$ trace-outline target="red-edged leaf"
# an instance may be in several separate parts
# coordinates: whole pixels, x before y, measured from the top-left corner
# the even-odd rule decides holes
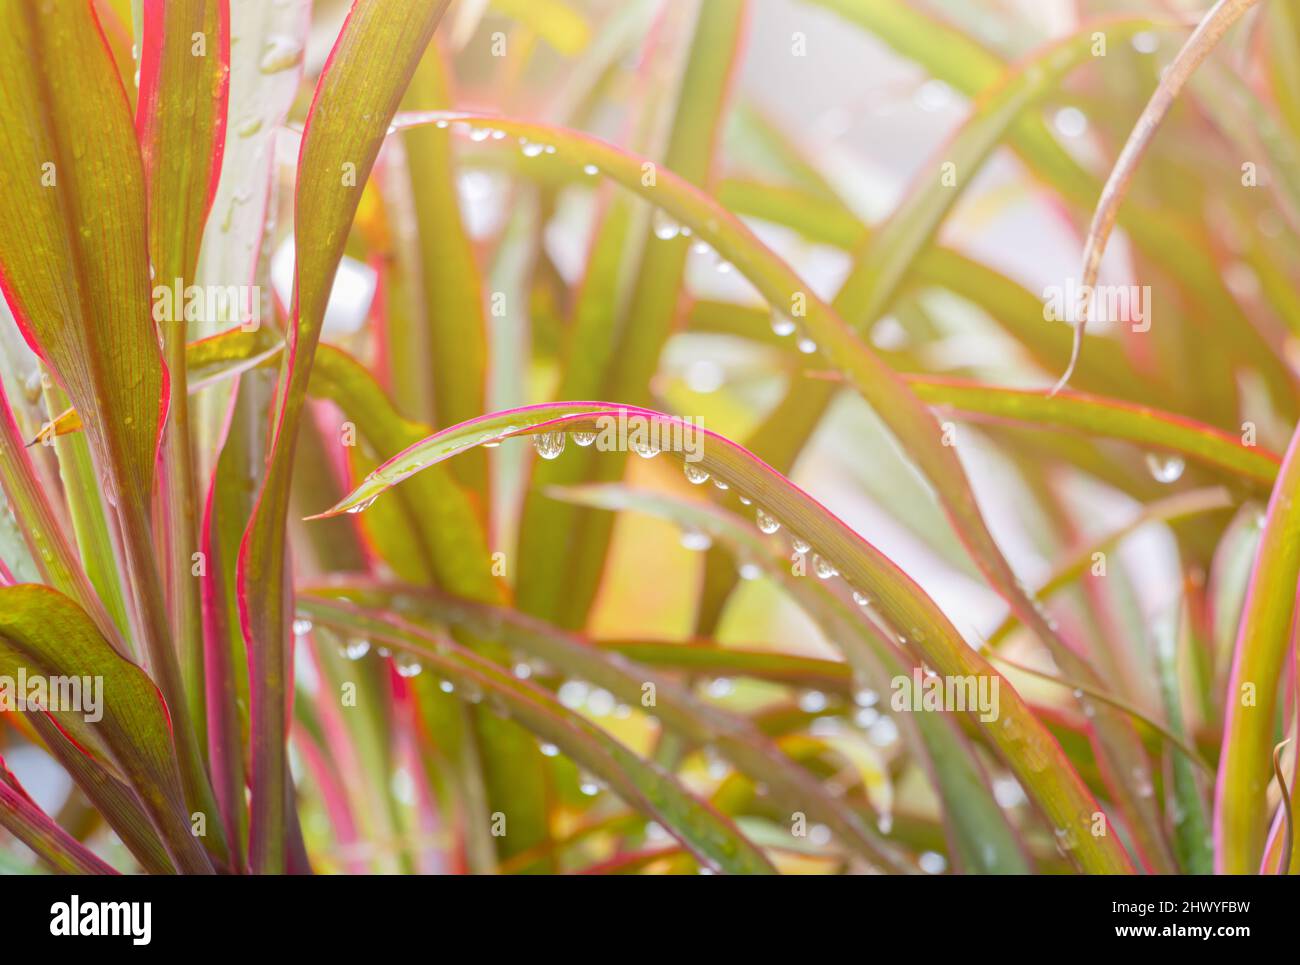
[[[25,843],[54,871],[70,874],[95,874],[110,875],[118,873],[64,830],[33,801],[0,757],[0,824]]]
[[[149,249],[156,282],[170,297],[155,301],[155,319],[161,325],[166,363],[175,385],[164,442],[165,489],[163,545],[171,630],[180,652],[188,712],[200,745],[204,740],[202,619],[199,582],[190,571],[198,542],[197,503],[185,368],[186,310],[173,296],[193,283],[204,228],[220,174],[225,138],[229,69],[229,7],[225,0],[144,0],[139,95],[136,123],[147,189]]]
[[[82,418],[108,502],[114,504],[151,670],[172,707],[185,708],[184,691],[169,633],[149,520],[154,464],[169,397],[169,384],[151,314],[144,176],[128,102],[90,6],[74,0],[58,0],[46,5],[20,4],[0,35],[0,113],[7,119],[0,133],[0,285],[26,339],[48,364]],[[188,715],[177,715],[177,742],[191,804],[206,811],[211,801]]]
[[[250,860],[255,871],[283,871],[287,773],[285,696],[288,674],[285,538],[289,487],[297,430],[329,294],[361,192],[406,86],[450,0],[356,0],[319,80],[302,136],[295,201],[296,272],[288,344],[272,437],[272,452],[263,488],[241,547],[238,576],[241,623],[250,651],[253,804],[251,821]]]
[[[178,772],[166,708],[149,676],[111,648],[84,612],[72,601],[48,587],[24,584],[0,589],[0,672],[15,678],[43,679],[46,696],[39,706],[63,734],[134,789],[178,868],[188,874],[213,871],[199,839],[193,835]]]

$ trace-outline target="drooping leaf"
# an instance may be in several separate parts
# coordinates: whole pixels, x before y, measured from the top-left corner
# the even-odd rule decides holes
[[[1080,292],[1091,293],[1096,283],[1107,241],[1116,223],[1119,209],[1134,174],[1162,121],[1197,68],[1215,48],[1229,28],[1255,4],[1258,0],[1219,0],[1200,22],[1162,78],[1119,156],[1101,193],[1086,239],[1080,275]],[[1087,298],[1078,308],[1075,341],[1070,364],[1057,383],[1056,389],[1064,387],[1071,377],[1081,346],[1082,335],[1091,314],[1091,299]]]
[[[543,404],[488,415],[437,434],[390,459],[342,501],[322,516],[362,510],[386,490],[423,470],[474,446],[519,434],[585,432],[606,433],[628,445],[629,418],[642,421],[646,433],[666,433],[682,446],[691,431],[699,442],[697,466],[762,508],[765,528],[775,521],[808,540],[854,588],[877,601],[877,609],[900,636],[940,673],[962,676],[996,675],[996,671],[965,643],[936,605],[894,564],[803,492],[738,446],[709,431],[650,410],[597,402]],[[1126,853],[1112,837],[1093,837],[1089,830],[1097,806],[1058,747],[1013,689],[1006,686],[1001,721],[986,732],[1068,844],[1071,859],[1085,870],[1118,872],[1132,868]],[[617,448],[608,437],[602,448]]]
[[[804,607],[847,659],[859,684],[868,680],[881,691],[912,672],[912,661],[892,646],[893,642],[868,620],[863,619],[821,581],[794,574],[784,546],[774,553],[762,532],[719,508],[671,496],[637,491],[626,487],[596,485],[549,491],[550,496],[610,510],[632,509],[668,518],[688,531],[702,533],[732,553],[741,568],[755,567],[785,589]],[[981,767],[955,720],[945,715],[923,714],[901,721],[905,732],[914,724],[924,764],[943,803],[943,813],[957,867],[969,873],[1015,874],[1029,871],[1015,835],[989,789]],[[854,601],[860,608],[868,598],[860,595]],[[805,554],[798,554],[802,566],[810,565]],[[678,651],[695,649],[678,646]]]

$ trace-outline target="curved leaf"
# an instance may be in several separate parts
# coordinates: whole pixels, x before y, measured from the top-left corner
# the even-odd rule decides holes
[[[768,874],[774,871],[769,861],[725,819],[685,791],[672,776],[645,762],[590,722],[569,710],[545,690],[529,682],[516,679],[507,669],[443,638],[435,637],[388,614],[376,613],[344,603],[304,599],[300,605],[314,620],[347,633],[357,633],[413,654],[429,670],[450,680],[458,689],[479,694],[496,712],[518,721],[545,740],[553,742],[577,763],[607,783],[618,795],[664,827],[709,866],[729,873]]]
[[[897,634],[941,674],[996,676],[996,671],[965,643],[936,605],[901,570],[806,494],[734,443],[703,429],[650,410],[599,403],[568,402],[526,407],[485,416],[437,434],[390,459],[324,516],[360,511],[386,490],[426,468],[474,446],[522,433],[605,432],[618,435],[629,418],[643,420],[649,434],[699,432],[701,459],[694,464],[764,509],[766,514],[808,539],[825,559],[831,561],[852,587],[877,601],[877,610]],[[1008,685],[1000,723],[986,727],[987,734],[1067,843],[1071,859],[1084,870],[1120,872],[1132,869],[1126,853],[1111,836],[1095,837],[1089,831],[1097,805],[1055,742]]]
[[[28,584],[0,589],[0,670],[15,678],[20,671],[30,679],[44,678],[48,694],[42,711],[85,752],[121,776],[134,788],[179,869],[190,874],[213,871],[199,840],[192,833],[173,750],[167,710],[154,684],[143,671],[116,653],[77,604],[49,588]],[[93,697],[80,687],[75,691],[60,689],[61,695],[82,694],[75,707],[51,706],[55,678],[76,679],[82,686],[95,688]]]
[[[858,817],[786,757],[747,721],[697,699],[687,690],[577,636],[516,611],[483,605],[426,589],[404,585],[362,584],[351,581],[310,591],[299,607],[309,616],[315,618],[312,596],[343,599],[371,609],[397,610],[406,615],[466,628],[479,636],[498,639],[515,651],[527,654],[571,678],[585,680],[610,692],[624,704],[640,704],[646,683],[655,684],[656,699],[654,715],[666,727],[697,746],[711,746],[756,780],[765,783],[780,802],[825,824],[845,842],[874,863],[894,871],[910,870],[905,861],[866,827]]]
[[[1089,294],[1095,285],[1107,242],[1117,220],[1119,209],[1134,174],[1162,121],[1197,68],[1215,48],[1228,29],[1259,0],[1219,0],[1200,22],[1171,65],[1166,69],[1156,90],[1135,125],[1103,188],[1086,238],[1081,272],[1080,291]],[[1055,387],[1058,391],[1067,384],[1072,375],[1082,343],[1082,336],[1091,311],[1091,299],[1086,297],[1078,309],[1071,360]]]

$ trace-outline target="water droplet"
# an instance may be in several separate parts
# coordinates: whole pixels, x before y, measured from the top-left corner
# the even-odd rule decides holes
[[[301,618],[297,618],[293,621],[292,628],[294,635],[299,637],[308,635],[313,630],[313,625],[311,619]]]
[[[875,706],[879,700],[879,693],[869,688],[863,688],[856,691],[853,698],[855,703],[861,707],[867,708]]]
[[[439,688],[442,692],[450,694],[455,692],[455,686],[453,682],[449,680],[442,680],[439,684]]]
[[[722,699],[727,697],[733,693],[734,689],[734,684],[731,679],[722,677],[711,680],[707,687],[707,692],[709,696],[715,699]]]
[[[783,337],[788,336],[794,333],[796,329],[796,325],[794,321],[782,311],[778,310],[773,310],[771,318],[771,329],[778,336]]]
[[[1146,457],[1146,464],[1153,478],[1158,482],[1165,484],[1171,484],[1181,478],[1185,469],[1185,461],[1181,456],[1174,454],[1164,454],[1148,453]]]
[[[759,530],[768,535],[776,533],[780,527],[780,522],[770,515],[761,508],[756,508],[756,524]]]
[[[534,447],[539,456],[548,460],[553,460],[559,457],[564,450],[567,437],[563,431],[552,431],[535,434],[532,438]]]
[[[798,703],[800,709],[807,713],[820,713],[826,709],[828,702],[824,693],[814,690],[807,692],[800,696]]]
[[[561,703],[570,709],[579,709],[586,701],[590,690],[586,683],[576,680],[571,680],[563,682],[557,691],[557,696]]]
[[[801,336],[797,342],[797,348],[800,353],[805,354],[814,354],[817,350],[817,345],[813,340],[805,336]]]
[[[749,506],[752,505],[752,500],[746,496],[742,495],[738,495],[738,499],[741,504],[745,506]]]
[[[758,579],[762,574],[761,566],[752,562],[744,562],[739,565],[738,570],[738,575],[740,579],[748,581]]]
[[[656,209],[652,217],[652,228],[656,237],[661,240],[671,240],[677,238],[681,233],[681,226],[666,212],[661,209]]]
[[[926,851],[919,855],[918,860],[918,864],[922,871],[935,875],[941,874],[947,869],[947,862],[943,855],[932,851]]]
[[[521,151],[524,156],[530,158],[534,158],[543,154],[545,150],[545,145],[539,143],[524,141],[521,145]]]
[[[597,434],[593,432],[574,432],[572,435],[573,442],[580,447],[585,447],[589,446],[595,441]]]
[[[686,530],[682,532],[680,539],[681,545],[688,550],[697,551],[707,551],[712,545],[712,538],[707,534],[699,531],[691,530]]]
[[[729,484],[720,478],[714,477],[713,483],[716,489],[722,491],[726,491],[730,489]]]
[[[292,37],[274,36],[267,40],[259,62],[259,70],[265,74],[273,74],[292,68],[302,59],[303,49],[300,43]]]
[[[734,267],[730,262],[723,259],[724,260],[719,260],[715,267],[716,271],[721,274],[728,274],[732,272]]]
[[[370,650],[371,646],[370,641],[363,638],[359,638],[347,642],[344,646],[342,651],[342,655],[349,660],[358,660],[365,656]]]
[[[617,705],[615,697],[608,691],[602,688],[595,688],[587,698],[587,710],[594,717],[605,717],[613,713]]]
[[[817,554],[813,554],[812,562],[814,571],[818,578],[824,580],[832,578],[838,574],[838,570],[829,561]]]
[[[684,475],[689,482],[695,485],[700,485],[705,483],[710,479],[710,474],[705,470],[693,463],[686,461],[683,465]]]
[[[581,793],[586,796],[596,796],[599,792],[599,787],[594,781],[585,781],[579,785]]]
[[[539,747],[540,752],[547,757],[554,757],[559,754],[559,750],[557,746],[551,743],[542,743]]]
[[[629,442],[629,448],[642,458],[647,459],[655,457],[659,452],[658,448],[648,444],[640,442]]]
[[[472,142],[481,143],[486,141],[492,136],[493,132],[490,128],[473,128],[469,134],[469,138]]]
[[[852,598],[856,605],[865,608],[871,606],[871,598],[859,591],[855,590],[852,593]]]
[[[394,661],[394,665],[399,676],[406,678],[410,678],[419,675],[423,670],[422,665],[416,660],[409,656],[400,656]]]
[[[797,535],[792,537],[792,547],[795,552],[802,555],[808,552],[811,547],[810,543]]]
[[[346,509],[346,512],[350,514],[358,514],[363,512],[372,506],[378,496],[371,496],[356,504]]]
[[[515,677],[522,680],[531,678],[534,669],[526,662],[522,661],[515,664],[513,668],[513,672]]]
[[[599,172],[598,167],[594,164],[587,163],[583,168],[583,172],[588,176],[596,176]]]

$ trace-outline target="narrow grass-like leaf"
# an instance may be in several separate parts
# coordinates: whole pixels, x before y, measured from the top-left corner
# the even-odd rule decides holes
[[[318,84],[302,137],[295,202],[296,267],[288,346],[273,424],[271,453],[265,479],[239,554],[238,577],[241,624],[250,651],[252,735],[252,804],[250,862],[257,872],[284,871],[287,764],[285,737],[289,655],[285,643],[291,609],[287,604],[284,536],[291,470],[298,427],[329,294],[363,187],[406,86],[450,0],[404,3],[393,0],[356,0]],[[372,56],[376,46],[387,53],[384,57]],[[257,601],[250,600],[251,587],[256,588]]]
[[[567,363],[569,369],[603,366],[592,374],[600,381],[591,394],[645,404],[652,402],[649,387],[664,347],[676,323],[690,242],[662,212],[656,212],[650,225],[645,227],[625,306],[621,305],[617,322],[595,345],[609,344],[613,351],[605,358],[587,342],[574,341]],[[520,603],[525,609],[569,627],[582,626],[599,584],[610,536],[609,519],[534,497],[527,503],[520,546]],[[690,52],[684,67],[663,165],[701,190],[709,187],[718,134],[725,116],[732,78],[748,18],[748,0],[715,0],[698,8]],[[591,470],[615,480],[624,468],[617,460],[590,461],[584,454],[567,467],[544,463],[534,466],[533,488],[579,480]],[[610,327],[608,302],[598,303],[601,323]],[[587,398],[586,393],[561,397]]]
[[[895,871],[909,870],[905,861],[805,772],[796,767],[749,722],[699,700],[685,689],[583,639],[516,611],[483,605],[417,587],[349,582],[313,591],[316,596],[345,599],[371,609],[396,610],[408,617],[463,626],[479,636],[498,639],[514,651],[529,655],[570,678],[590,681],[631,706],[641,702],[646,684],[655,684],[655,715],[663,725],[697,746],[711,745],[756,780],[765,783],[782,804],[807,813],[839,835],[842,841],[872,862]],[[299,606],[312,616],[310,595]]]
[[[657,821],[710,867],[731,873],[762,874],[774,871],[765,856],[741,836],[730,823],[686,792],[673,777],[646,763],[594,725],[569,710],[548,692],[530,682],[514,679],[510,671],[447,640],[429,634],[388,614],[319,599],[301,601],[302,608],[316,621],[398,647],[417,657],[431,672],[447,678],[460,689],[481,694],[491,707],[526,726],[544,740],[553,742],[570,757],[605,782],[623,799]]]
[[[1215,868],[1218,873],[1254,873],[1259,867],[1266,837],[1268,816],[1265,793],[1272,777],[1272,761],[1279,682],[1285,678],[1300,567],[1300,430],[1294,434],[1269,503],[1267,515],[1255,556],[1243,612],[1238,627],[1233,665],[1225,700],[1225,719],[1214,808]]]
[[[218,181],[225,141],[230,49],[228,0],[145,0],[143,12],[139,92],[136,121],[146,184],[151,271],[165,289],[192,285],[205,224]],[[193,463],[185,361],[186,327],[184,307],[173,304],[170,312],[153,312],[160,322],[165,360],[173,385],[164,440],[164,569],[172,632],[180,654],[188,714],[200,745],[206,744],[203,681],[203,635],[200,587],[191,570],[199,539],[195,473]]]
[[[57,726],[84,750],[123,776],[132,786],[158,830],[178,868],[187,872],[211,872],[212,868],[199,840],[193,834],[180,783],[166,709],[153,682],[137,667],[113,651],[81,608],[49,587],[20,585],[0,589],[0,662],[6,675],[15,676],[21,671],[31,677],[75,679],[87,688],[97,679],[102,682],[90,697],[84,694],[75,711],[61,701],[58,709],[52,708],[53,698],[48,694],[43,708]]]
[[[109,618],[82,567],[60,524],[54,508],[23,443],[3,389],[0,386],[0,485],[32,559],[45,582],[64,593],[90,614],[100,631],[119,648],[124,649],[117,628]]]
[[[1149,449],[1178,453],[1252,482],[1262,489],[1272,486],[1282,460],[1265,447],[1243,445],[1239,438],[1180,415],[1118,400],[1075,392],[1053,394],[1041,391],[1008,389],[959,380],[909,376],[908,383],[920,399],[947,410],[1050,428],[1072,429],[1095,435],[1131,442]]]
[[[195,809],[208,810],[211,798],[185,700],[177,659],[170,640],[162,588],[155,563],[149,514],[155,456],[169,399],[168,373],[163,366],[151,313],[144,177],[129,108],[115,69],[88,4],[59,0],[43,12],[24,4],[0,36],[0,113],[11,120],[0,135],[0,286],[29,344],[45,360],[82,416],[107,500],[115,506],[151,669],[175,714],[176,740],[188,797]],[[220,851],[220,830],[208,839]]]
[[[618,486],[598,485],[548,491],[551,496],[609,510],[636,510],[667,518],[687,530],[702,533],[731,551],[742,567],[757,567],[791,594],[817,621],[833,644],[844,653],[859,680],[871,680],[881,691],[911,673],[913,663],[884,640],[879,628],[856,613],[820,581],[793,574],[784,547],[774,554],[762,533],[735,516],[710,505]],[[970,873],[1014,874],[1029,871],[1015,834],[988,788],[986,777],[954,719],[946,715],[922,714],[902,721],[905,730],[914,724],[923,758],[942,802],[944,820],[956,866]]]
[[[413,388],[431,383],[432,410],[407,411],[407,415],[440,427],[451,426],[484,411],[488,362],[486,308],[480,269],[463,221],[456,192],[456,174],[449,132],[430,128],[407,131],[403,138],[410,178],[410,195],[418,238],[418,300],[413,313],[423,320],[424,340],[392,346],[394,378],[402,377]],[[402,107],[411,110],[443,109],[450,106],[450,81],[437,43],[430,45],[413,76]],[[486,507],[491,501],[486,453],[453,467],[453,473]]]
[[[64,830],[33,801],[0,757],[0,824],[30,848],[54,871],[67,874],[113,875],[117,872]]]
[[[1258,0],[1220,0],[1202,20],[1166,71],[1129,137],[1104,186],[1086,237],[1081,272],[1080,291],[1085,293],[1075,324],[1075,339],[1070,363],[1056,385],[1057,390],[1064,387],[1072,376],[1092,307],[1091,293],[1096,282],[1105,248],[1117,220],[1119,209],[1138,166],[1161,124],[1183,88],[1199,66],[1210,54],[1230,27],[1255,4]]]
[[[878,611],[939,673],[976,676],[997,674],[961,637],[929,598],[886,558],[802,491],[741,448],[711,432],[695,427],[702,438],[701,459],[695,464],[763,508],[765,513],[810,541],[853,587],[877,600]],[[1097,806],[1054,741],[1011,688],[1007,686],[1001,721],[986,731],[1048,817],[1053,821],[1074,862],[1086,870],[1119,872],[1132,869],[1127,856],[1113,837],[1093,837],[1089,831]],[[644,421],[648,431],[683,433],[687,427],[679,420],[649,410],[598,403],[554,403],[492,414],[437,434],[389,460],[326,515],[361,510],[383,492],[412,475],[473,446],[521,433],[554,432],[601,432],[617,434],[630,416]]]

